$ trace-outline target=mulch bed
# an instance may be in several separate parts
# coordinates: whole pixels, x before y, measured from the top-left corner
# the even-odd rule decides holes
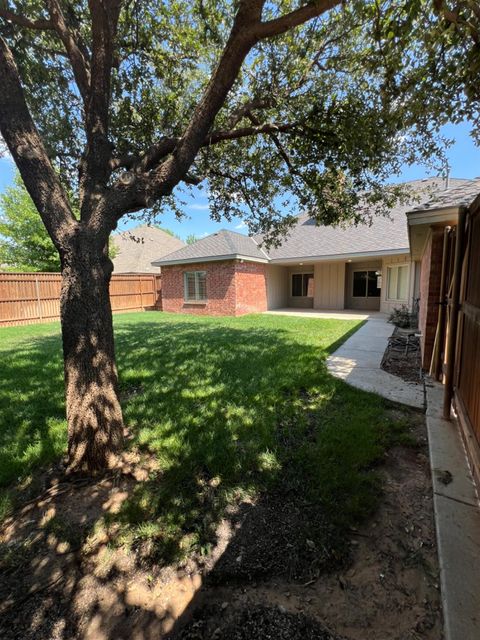
[[[423,376],[421,368],[421,361],[420,340],[415,330],[396,327],[394,333],[389,339],[389,343],[383,357],[381,368],[391,374],[401,378],[408,382],[421,384],[423,381]]]
[[[223,584],[245,582],[275,576],[295,581],[305,582],[317,577],[323,571],[338,567],[349,560],[349,545],[339,540],[334,529],[329,523],[320,505],[305,504],[299,497],[279,493],[263,495],[255,504],[245,505],[236,516],[234,523],[236,532],[228,547],[209,576],[209,582],[213,584]]]
[[[230,611],[228,604],[224,602],[224,606],[208,606],[198,611],[192,621],[179,636],[180,640],[264,640],[268,639],[283,640],[341,640],[340,636],[333,634],[317,621],[303,614],[287,612],[283,607],[265,606],[254,605],[250,608]]]

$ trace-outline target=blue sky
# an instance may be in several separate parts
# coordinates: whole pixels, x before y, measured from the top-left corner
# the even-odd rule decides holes
[[[164,227],[170,229],[184,240],[190,234],[200,237],[213,233],[221,228],[226,228],[247,234],[247,230],[241,220],[225,221],[217,223],[209,219],[209,210],[205,191],[196,190],[191,197],[184,198],[187,202],[185,208],[186,217],[179,222],[173,214],[165,214],[159,222]],[[451,169],[451,177],[464,178],[473,178],[480,175],[480,148],[475,146],[469,134],[471,127],[466,123],[447,126],[441,131],[445,136],[454,139],[454,144],[447,150],[447,154]],[[432,175],[425,166],[405,166],[399,176],[392,177],[392,181],[396,182],[423,178]],[[0,193],[13,182],[14,166],[10,159],[0,158]],[[128,229],[139,223],[132,220],[121,221],[118,229]]]

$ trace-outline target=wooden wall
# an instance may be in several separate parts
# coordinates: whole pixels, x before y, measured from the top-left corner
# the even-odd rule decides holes
[[[60,318],[60,306],[59,302],[61,285],[61,275],[57,273],[0,273],[0,326],[9,326],[29,324],[51,321]],[[141,311],[147,309],[161,309],[161,279],[159,274],[113,274],[110,286],[110,297],[113,312]]]
[[[460,403],[461,416],[467,423],[477,442],[477,452],[480,451],[480,202],[468,213],[467,224],[467,247],[464,257],[462,284],[462,302],[459,323],[459,330],[456,365],[456,381],[457,409]],[[478,467],[476,472],[480,474]]]

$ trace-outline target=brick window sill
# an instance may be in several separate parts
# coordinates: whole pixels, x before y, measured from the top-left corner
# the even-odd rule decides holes
[[[207,303],[207,301],[184,301],[183,306],[189,306],[193,305],[198,306],[205,306]]]

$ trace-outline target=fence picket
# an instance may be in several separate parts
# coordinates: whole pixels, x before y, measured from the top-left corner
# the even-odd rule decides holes
[[[10,326],[31,324],[59,319],[60,307],[59,302],[61,286],[61,275],[57,273],[19,273],[5,272],[0,274],[0,326]],[[147,309],[161,310],[161,279],[160,274],[113,274],[110,286],[110,297],[113,312],[141,311]]]

